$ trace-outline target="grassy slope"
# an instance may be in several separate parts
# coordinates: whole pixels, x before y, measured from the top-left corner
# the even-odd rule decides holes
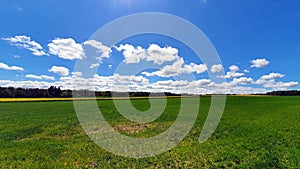
[[[228,97],[226,108],[221,121],[216,131],[210,139],[203,144],[199,144],[198,139],[200,131],[206,117],[210,101],[209,97],[201,98],[201,107],[197,121],[190,133],[183,141],[172,150],[157,156],[143,159],[133,159],[115,156],[96,146],[82,130],[70,101],[48,102],[36,102],[0,103],[0,168],[80,168],[85,167],[90,168],[94,167],[105,168],[142,168],[169,167],[173,168],[181,166],[199,168],[222,167],[257,168],[300,168],[300,97],[235,97]],[[131,123],[118,114],[110,100],[100,101],[100,107],[103,113],[113,126],[119,126],[120,132],[137,137],[143,137],[157,134],[170,126],[177,115],[180,99],[169,99],[167,110],[161,117],[152,123],[150,127],[140,130],[134,129],[135,123]],[[146,110],[149,104],[146,100],[133,100],[134,105],[141,110]]]

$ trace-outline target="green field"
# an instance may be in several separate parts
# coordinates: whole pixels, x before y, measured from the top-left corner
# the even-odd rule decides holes
[[[231,96],[227,98],[225,111],[216,131],[207,141],[201,144],[197,141],[208,112],[210,104],[210,97],[201,97],[201,105],[198,117],[193,128],[185,139],[173,149],[157,156],[140,159],[134,159],[114,155],[97,146],[84,132],[79,123],[71,101],[25,102],[14,102],[0,103],[0,168],[232,168],[300,168],[300,97],[275,97],[261,96],[257,97],[237,96]],[[117,112],[111,100],[98,100],[99,106],[109,123],[122,133],[136,137],[148,137],[153,136],[167,129],[177,117],[181,98],[169,98],[166,110],[158,119],[147,125],[142,125],[128,121]],[[146,110],[150,106],[147,99],[131,100],[138,110]]]

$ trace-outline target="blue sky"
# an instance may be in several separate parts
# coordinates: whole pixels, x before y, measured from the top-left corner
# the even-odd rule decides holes
[[[14,1],[0,1],[0,19],[1,23],[0,32],[0,86],[24,87],[29,88],[34,87],[47,88],[51,85],[60,86],[65,89],[72,88],[71,81],[77,78],[83,83],[92,79],[97,83],[88,87],[97,90],[111,90],[114,80],[119,80],[124,85],[118,89],[124,89],[148,91],[161,91],[200,93],[220,92],[229,93],[254,93],[275,90],[298,89],[300,80],[298,65],[300,61],[300,10],[299,12],[300,2],[296,0],[279,1],[275,0],[253,1],[227,0],[229,1],[207,0],[176,1],[170,0],[121,0],[61,1],[57,0],[33,1]],[[88,41],[91,36],[100,28],[112,21],[123,16],[141,12],[160,12],[175,15],[189,21],[205,33],[214,46],[220,57],[222,64],[214,67],[205,67],[205,63],[201,62],[192,50],[181,42],[172,38],[152,34],[139,35],[125,39],[113,47],[109,47],[100,42]],[[91,46],[102,52],[98,62],[88,66],[98,71],[89,79],[84,79],[81,72],[77,72],[73,69],[76,63],[84,58],[84,46]],[[130,64],[141,64],[144,60],[161,67],[157,70],[151,69],[145,70],[133,75],[120,75],[116,73],[116,69],[120,63]],[[210,81],[207,72],[224,70],[226,79],[227,83],[217,84]],[[195,77],[195,81],[176,80],[181,74],[191,74]],[[170,68],[176,68],[175,72],[170,72]],[[162,62],[159,58],[164,58]]]

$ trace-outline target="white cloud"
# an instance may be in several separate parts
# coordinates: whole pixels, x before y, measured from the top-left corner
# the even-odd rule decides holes
[[[256,82],[256,84],[262,84],[266,85],[267,84],[271,84],[275,83],[275,79],[279,78],[283,78],[285,75],[278,73],[269,73],[271,74],[261,76]]]
[[[147,76],[153,76],[168,77],[177,76],[181,74],[187,74],[195,72],[198,74],[205,72],[207,69],[206,65],[204,64],[200,64],[198,65],[194,63],[190,63],[189,65],[185,64],[184,65],[184,60],[181,58],[177,60],[171,65],[167,65],[161,69],[161,70],[150,73],[148,72],[143,72],[141,73]]]
[[[264,75],[259,79],[268,80],[279,78],[282,78],[286,75],[278,73],[277,73],[271,73],[267,75]]]
[[[123,53],[122,53],[125,58],[125,60],[124,60],[127,64],[132,63],[138,63],[142,60],[145,60],[153,62],[156,64],[160,65],[164,63],[165,62],[173,61],[179,58],[178,53],[178,49],[174,48],[170,46],[165,47],[161,47],[157,44],[153,44],[149,45],[148,49],[144,49],[140,46],[135,47],[129,44],[125,44],[125,45],[122,44],[118,47],[114,47],[119,51],[123,51]]]
[[[107,91],[119,91],[123,92],[128,91],[142,91],[142,88],[148,85],[149,85],[149,80],[145,78],[142,76],[135,76],[133,75],[127,76],[116,74],[113,76],[100,76],[96,74],[89,78],[84,78],[73,74],[70,78],[70,76],[65,77],[61,77],[59,82],[62,86],[70,88],[82,89]]]
[[[16,70],[23,71],[25,70],[21,67],[15,66],[10,66],[4,63],[0,62],[0,69],[10,70],[14,70],[18,71]]]
[[[152,92],[167,92],[178,93],[182,93],[187,92],[187,89],[191,88],[189,87],[188,87],[190,82],[189,82],[185,80],[179,80],[175,81],[171,80],[167,80],[163,81],[158,81],[148,86]],[[195,92],[195,88],[194,86],[194,90]]]
[[[41,75],[28,74],[26,75],[25,76],[25,77],[30,78],[44,80],[42,79],[49,80],[55,80],[55,78],[53,76]]]
[[[163,80],[150,83],[149,79],[143,76],[127,75],[101,76],[96,74],[92,77],[88,78],[84,78],[81,72],[74,72],[70,73],[68,68],[60,66],[53,66],[48,70],[61,76],[58,81],[54,81],[55,79],[53,76],[28,74],[24,77],[40,80],[38,81],[20,81],[0,80],[0,86],[9,86],[31,88],[47,88],[52,85],[59,86],[63,89],[73,89],[73,87],[77,89],[101,90],[134,91],[163,92],[199,94],[224,93],[263,93],[271,90],[284,90],[298,85],[298,82],[293,81],[287,82],[276,82],[275,79],[282,78],[286,75],[278,73],[272,73],[261,76],[257,81],[250,77],[242,77],[250,70],[241,70],[237,65],[231,65],[228,72],[221,78],[231,78],[230,82],[225,82],[217,84],[208,79],[201,79],[192,81],[180,80]],[[153,72],[142,72],[143,75],[150,76],[170,77],[185,74],[195,73],[199,74],[209,70],[205,64],[185,63],[182,57],[178,56],[178,49],[169,46],[165,47],[161,47],[155,44],[151,44],[148,48],[144,49],[140,46],[135,47],[129,44],[125,44],[115,48],[123,54],[125,58],[124,62],[128,63],[139,63],[143,60],[153,62],[154,64],[161,65],[161,69]],[[109,58],[112,50],[100,42],[93,40],[86,41],[82,44],[76,43],[72,38],[62,39],[58,38],[53,40],[48,45],[50,53],[64,59],[74,60],[75,59],[83,59],[84,55],[83,45],[87,45],[93,47],[99,55],[98,59],[99,63],[90,64],[90,68],[95,68],[100,65],[103,58]],[[2,38],[13,45],[28,49],[35,55],[48,55],[43,50],[42,46],[25,36],[16,36],[11,38]],[[257,59],[251,61],[251,67],[261,68],[267,66],[270,62],[265,59]],[[8,65],[0,62],[0,69],[13,70],[17,70],[24,71],[22,67]],[[211,66],[210,71],[214,73],[224,71],[223,65],[219,64]],[[54,82],[47,82],[42,80],[53,80]],[[108,65],[108,69],[112,69],[112,65]],[[250,87],[255,85],[259,87]],[[170,62],[166,64],[163,63]]]
[[[23,35],[19,36],[17,36],[6,38],[2,38],[2,40],[4,40],[10,43],[11,45],[26,49],[31,51],[33,55],[37,56],[48,55],[43,51],[43,47],[38,43],[32,40],[31,39],[30,37]]]
[[[192,81],[189,83],[190,87],[204,87],[208,86],[211,82],[211,80],[209,79],[199,79],[201,80]]]
[[[111,48],[104,45],[100,42],[95,40],[89,40],[87,41],[86,41],[82,44],[87,45],[89,45],[95,48],[96,48],[98,53],[100,53],[102,54],[98,57],[96,58],[101,62],[103,58],[107,58],[111,57],[109,56],[112,51]]]
[[[234,78],[244,76],[244,73],[242,73],[238,72],[230,71],[226,73],[225,78]]]
[[[133,83],[148,84],[149,82],[150,81],[142,76],[137,76],[131,75],[127,76],[116,74],[115,73],[114,78],[115,80],[121,83]]]
[[[252,63],[251,67],[259,68],[266,67],[268,65],[269,65],[270,62],[265,59],[257,59],[255,60],[251,60],[251,64]]]
[[[282,82],[278,82],[277,85],[277,86],[284,87],[286,90],[288,88],[297,86],[299,83],[294,81],[290,81],[292,82],[285,82],[287,83]]]
[[[250,71],[246,69],[244,71],[245,73],[249,73]]]
[[[100,64],[99,63],[95,63],[90,65],[90,69],[97,68]]]
[[[149,80],[141,76],[133,76],[135,75],[127,76],[120,75],[110,76],[100,76],[96,74],[90,78],[85,78],[81,77],[82,73],[78,72],[73,72],[71,76],[60,77],[59,81],[52,82],[38,81],[20,81],[0,80],[0,86],[6,87],[11,86],[15,87],[34,88],[49,88],[49,86],[59,86],[63,89],[84,89],[100,91],[130,91],[165,92],[179,93],[200,94],[220,94],[231,93],[240,94],[263,93],[277,89],[277,90],[286,89],[298,85],[298,82],[275,82],[270,80],[268,84],[264,84],[264,88],[260,87],[239,86],[239,84],[254,84],[253,79],[244,77],[238,78],[234,78],[233,81],[220,83],[222,84],[212,82],[208,79],[201,79],[193,81],[179,80],[171,80],[159,81],[152,83],[149,82]],[[266,88],[272,88],[271,90]]]
[[[251,78],[243,77],[239,77],[241,78],[234,78],[232,82],[236,84],[250,84],[254,83],[254,80]]]
[[[226,82],[216,84],[216,83],[212,82],[208,79],[202,79],[194,81],[189,81],[191,82],[181,80],[179,81],[165,80],[167,81],[159,81],[152,84],[149,84],[148,88],[153,92],[154,91],[161,92],[166,91],[176,93],[180,93],[201,94],[214,94],[212,93],[219,94],[231,93],[240,94],[241,94],[264,93],[268,91],[270,91],[262,88],[256,88],[245,86],[240,86],[237,84],[244,84],[253,83],[253,79],[249,78],[247,78],[241,77],[243,78],[236,79],[234,83],[234,81]]]
[[[234,71],[235,72],[239,71],[239,67],[235,65],[231,65],[229,68],[230,71]]]
[[[190,87],[190,82],[189,82],[185,80],[175,80],[177,81],[170,80],[167,80],[163,81],[158,81],[154,83],[148,85],[147,88],[150,89],[151,92],[164,92],[181,93],[188,93],[191,88],[193,88],[194,93],[195,92],[197,87]]]
[[[216,84],[212,85],[215,87],[210,91],[210,93],[229,94],[248,94],[261,93],[265,93],[271,91],[263,88],[258,88],[246,86],[239,86],[235,84],[232,82],[227,82],[225,83],[220,84]]]
[[[222,65],[220,64],[215,64],[217,65],[213,65],[210,70],[210,71],[214,73],[218,72],[222,72],[224,70]]]
[[[121,44],[119,47],[115,47],[117,51],[123,51],[122,53],[125,58],[124,62],[128,64],[133,63],[139,63],[141,60],[146,59],[147,55],[145,50],[140,46],[134,47],[133,45],[125,44],[126,45]]]
[[[68,38],[64,39],[57,38],[53,40],[52,41],[52,42],[48,44],[49,49],[49,53],[53,55],[56,55],[61,58],[64,59],[72,60],[77,59],[83,59],[85,55],[84,56],[84,51],[81,44],[76,43],[72,38]]]
[[[16,87],[27,88],[35,88],[46,89],[50,87],[52,85],[59,86],[54,84],[56,83],[47,82],[43,81],[18,81],[4,80],[0,80],[0,86],[5,87],[13,87],[18,88]]]
[[[168,80],[164,81],[157,81],[156,84],[160,86],[175,87],[183,87],[188,85],[189,83],[188,81],[184,80],[172,81],[174,80]]]
[[[204,73],[206,70],[207,72],[207,66],[204,64],[198,64],[200,65],[193,63],[188,64],[190,65],[185,65],[182,67],[186,70],[183,70],[183,73],[189,73],[196,72],[197,74]]]
[[[162,48],[156,44],[151,44],[147,50],[147,61],[152,61],[156,64],[160,65],[164,63],[164,62],[173,61],[177,59],[178,59],[178,49],[174,48],[170,46],[164,47]]]
[[[263,83],[263,87],[268,88],[272,88],[272,90],[287,90],[289,88],[294,87],[298,85],[298,82],[290,81],[292,82],[276,82],[273,80],[269,80],[271,81],[266,81]]]
[[[21,56],[19,55],[11,55],[15,58],[21,58]]]
[[[70,73],[72,74],[72,77],[81,77],[82,76],[82,72],[80,72],[76,71],[78,72],[74,72]]]
[[[52,66],[49,70],[49,72],[52,72],[58,74],[62,76],[68,76],[69,74],[69,69],[61,66]]]
[[[285,77],[285,75],[284,74],[276,73],[272,72],[272,73],[265,75],[261,76],[255,83],[256,84],[261,85],[266,88],[271,88],[273,90],[287,90],[289,88],[294,87],[298,85],[298,82],[293,81],[289,82],[277,82],[275,81],[276,79]]]
[[[235,78],[239,77],[244,76],[244,73],[237,72],[239,71],[239,67],[235,65],[231,65],[229,68],[230,71],[225,74],[227,75],[223,76],[218,76],[218,78]]]

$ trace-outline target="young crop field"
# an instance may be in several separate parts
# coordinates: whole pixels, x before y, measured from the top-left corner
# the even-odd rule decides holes
[[[115,155],[97,146],[83,130],[77,118],[72,101],[68,100],[54,101],[45,101],[15,102],[11,100],[0,103],[0,168],[300,168],[300,97],[283,97],[261,96],[257,97],[239,96],[227,96],[226,106],[221,120],[216,130],[205,143],[199,144],[199,136],[210,106],[211,97],[201,97],[199,114],[192,129],[184,140],[172,149],[166,152],[156,156],[138,159],[124,157]],[[115,130],[132,137],[150,137],[158,134],[169,128],[177,117],[180,107],[181,98],[168,98],[165,112],[157,119],[151,123],[143,124],[131,122],[119,114],[112,100],[98,100],[98,105],[105,118]],[[136,99],[131,102],[138,110],[146,111],[150,106],[149,99]]]

